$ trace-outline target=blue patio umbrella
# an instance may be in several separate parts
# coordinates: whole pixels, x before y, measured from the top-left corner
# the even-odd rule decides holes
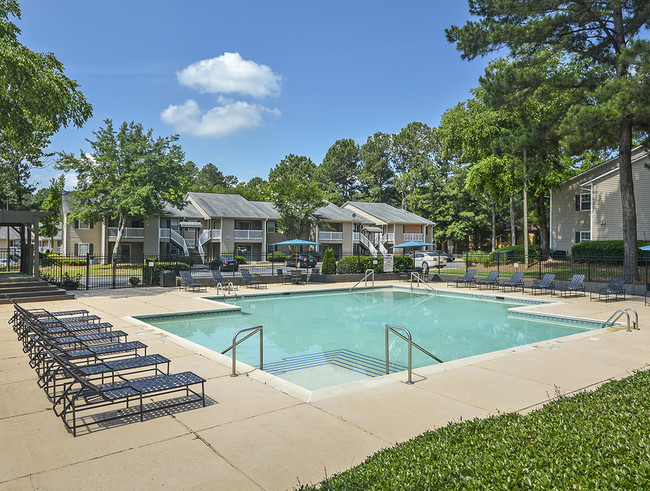
[[[300,239],[290,239],[292,240],[287,240],[272,244],[273,245],[286,245],[290,247],[292,246],[296,246],[296,267],[298,267],[298,260],[297,247],[301,245],[319,245],[318,242],[309,241]]]
[[[645,245],[647,246],[643,246],[638,249],[645,251],[650,251],[650,245]]]

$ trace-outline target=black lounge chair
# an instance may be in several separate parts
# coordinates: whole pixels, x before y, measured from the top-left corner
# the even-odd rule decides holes
[[[320,268],[312,268],[308,276],[307,281],[309,283],[318,282],[320,279]]]
[[[524,282],[523,284],[524,272],[518,272],[514,273],[510,279],[502,282],[498,285],[503,289],[504,292],[506,288],[510,288],[513,292],[516,288],[517,289],[521,288],[522,294],[524,291]]]
[[[597,293],[599,301],[604,298],[607,303],[612,295],[616,301],[619,297],[620,294],[622,296],[622,300],[625,300],[624,278],[619,277],[617,278],[612,278],[610,282],[607,287],[602,288],[596,293],[594,292],[590,292],[590,302],[594,297]]]
[[[476,280],[476,284],[480,290],[482,286],[486,286],[488,288],[494,288],[498,287],[498,283],[499,271],[490,271],[487,277],[483,279]]]
[[[461,284],[464,284],[470,286],[476,282],[474,278],[477,272],[477,269],[468,269],[464,277],[459,279],[452,280],[447,282],[447,287],[454,282],[457,287]]]
[[[207,285],[202,284],[194,279],[191,275],[191,271],[179,271],[180,276],[181,280],[181,284],[185,289],[186,291],[191,288],[193,292],[198,291],[207,291]]]
[[[277,276],[281,279],[282,284],[290,284],[291,282],[291,274],[285,274],[282,268],[278,268],[276,271]]]
[[[219,270],[210,270],[212,277],[210,282],[212,287],[216,287],[220,284],[223,289],[229,288],[227,289],[237,290],[236,286],[230,281],[223,277],[223,276]]]
[[[242,277],[243,282],[249,287],[263,287],[261,286],[267,287],[267,285],[262,281],[254,279],[250,273],[249,269],[241,268],[240,273]]]
[[[291,284],[302,284],[303,282],[303,273],[299,270],[292,270],[290,273],[290,278]]]
[[[546,291],[550,291],[552,296],[555,289],[554,281],[556,274],[552,273],[547,273],[541,280],[533,282],[534,283],[530,286],[531,290],[531,294],[537,294],[537,290],[541,293],[545,293]]]
[[[584,274],[574,274],[569,284],[558,288],[557,289],[561,296],[578,295],[582,292],[582,296],[586,295],[584,286],[583,284],[585,276]]]

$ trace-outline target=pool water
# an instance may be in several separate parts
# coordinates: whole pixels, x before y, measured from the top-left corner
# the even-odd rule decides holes
[[[520,307],[526,303],[491,297],[468,297],[412,291],[398,288],[383,288],[370,290],[323,292],[242,297],[230,303],[241,307],[241,311],[184,315],[140,316],[140,320],[220,353],[231,345],[234,334],[241,329],[263,325],[264,370],[309,389],[314,390],[385,374],[385,324],[408,328],[415,342],[442,360],[448,361],[569,335],[601,326],[594,323],[561,321],[547,317],[508,311],[514,307]],[[389,340],[391,372],[407,369],[409,344],[391,333]],[[259,367],[259,341],[254,336],[237,347],[237,360]],[[413,368],[438,363],[415,348],[413,354]]]

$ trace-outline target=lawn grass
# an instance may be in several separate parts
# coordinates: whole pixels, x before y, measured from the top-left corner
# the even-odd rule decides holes
[[[438,430],[425,433],[409,441],[378,452],[356,467],[325,480],[318,485],[321,490],[382,489],[563,489],[650,489],[650,371],[643,371],[619,381],[609,382],[593,392],[583,393],[570,397],[561,397],[526,415],[512,413],[450,424]],[[404,416],[426,418],[426,414]],[[300,489],[316,489],[316,487],[304,486]]]

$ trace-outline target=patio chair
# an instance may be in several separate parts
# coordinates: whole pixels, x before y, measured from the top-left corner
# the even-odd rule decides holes
[[[555,288],[554,281],[556,274],[552,273],[548,273],[540,280],[536,281],[530,286],[531,290],[531,294],[537,294],[537,291],[544,293],[548,291],[553,295]]]
[[[506,288],[510,288],[512,292],[513,290],[521,288],[522,294],[524,291],[524,282],[523,284],[524,272],[514,272],[510,279],[502,282],[498,285],[503,289],[504,292]]]
[[[215,287],[220,284],[223,289],[236,290],[237,288],[232,282],[225,279],[219,270],[210,270],[212,274],[211,282],[211,286]]]
[[[180,276],[181,280],[181,285],[186,291],[191,288],[193,292],[197,291],[207,291],[207,285],[196,282],[192,276],[190,271],[179,271]]]
[[[469,287],[476,282],[474,278],[478,270],[475,269],[468,269],[464,277],[459,279],[452,280],[447,282],[447,287],[454,282],[457,287],[461,284],[468,285]]]
[[[303,273],[299,270],[293,270],[290,272],[291,284],[302,284],[303,282]]]
[[[241,276],[244,283],[247,287],[254,287],[258,288],[263,286],[266,288],[267,286],[265,282],[253,278],[248,269],[242,268],[241,267],[240,272]]]
[[[318,282],[320,279],[320,268],[312,268],[308,276],[307,281],[309,283]]]
[[[498,287],[498,283],[499,271],[490,271],[487,277],[483,279],[476,280],[476,284],[480,290],[482,286],[486,286],[488,288],[494,288]]]
[[[577,296],[582,291],[582,297],[586,295],[584,286],[583,284],[585,276],[584,274],[574,274],[569,284],[557,288],[557,291],[559,291],[561,296],[566,296],[573,295]]]
[[[616,277],[612,278],[607,287],[602,288],[597,292],[590,292],[590,301],[594,298],[597,293],[599,302],[604,298],[607,303],[612,295],[616,301],[617,299],[618,301],[619,295],[622,295],[622,300],[625,300],[624,278]]]
[[[291,274],[285,274],[282,268],[278,268],[276,271],[278,277],[282,278],[281,279],[282,284],[290,284],[291,282]]]

